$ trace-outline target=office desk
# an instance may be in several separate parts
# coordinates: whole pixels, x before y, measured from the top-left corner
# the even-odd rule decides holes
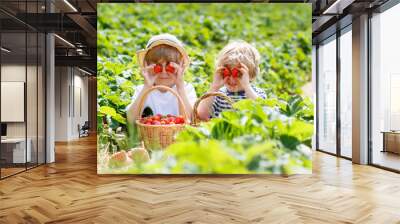
[[[31,145],[32,143],[30,138],[27,138],[27,143],[26,154],[25,151],[25,138],[7,138],[5,139],[1,139],[1,155],[2,159],[6,161],[6,163],[21,163],[30,162],[31,160]]]

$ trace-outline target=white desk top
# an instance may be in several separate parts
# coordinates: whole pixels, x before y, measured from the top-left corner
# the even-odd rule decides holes
[[[25,138],[4,138],[6,139],[1,139],[1,143],[17,143],[24,142],[25,140]],[[28,138],[27,140],[29,141],[30,139]]]

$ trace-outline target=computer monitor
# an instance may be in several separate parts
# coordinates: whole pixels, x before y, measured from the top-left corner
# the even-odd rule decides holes
[[[1,123],[1,135],[2,137],[5,136],[3,137],[7,136],[7,124],[5,123]]]

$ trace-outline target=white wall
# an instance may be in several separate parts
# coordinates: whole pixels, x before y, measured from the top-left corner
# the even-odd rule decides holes
[[[69,82],[68,69],[67,67],[56,67],[55,70],[55,141],[64,141],[68,140],[68,116],[69,118],[68,107],[69,107],[68,102],[69,98],[68,93]]]
[[[56,75],[55,108],[55,117],[56,121],[55,124],[56,128],[55,139],[57,141],[67,141],[79,138],[78,128],[78,124],[83,125],[88,119],[88,78],[81,72],[78,69],[70,67],[56,67]]]
[[[7,137],[12,138],[24,138],[25,134],[29,140],[32,153],[31,154],[33,159],[30,161],[36,162],[37,157],[39,159],[38,163],[44,163],[44,150],[45,145],[44,138],[44,127],[45,123],[44,118],[44,91],[43,75],[41,67],[27,65],[27,67],[23,64],[3,64],[1,67],[1,82],[22,82],[26,83],[26,108],[23,105],[20,112],[25,113],[26,109],[26,121],[18,122],[5,122],[7,125]],[[6,111],[13,109],[5,107],[1,107],[2,112],[13,113],[13,111]],[[20,94],[24,94],[24,90],[21,90]],[[2,95],[3,98],[8,96]],[[40,156],[36,156],[38,152]],[[37,72],[36,69],[40,69]],[[27,76],[27,82],[25,79]]]
[[[74,81],[73,86],[74,84],[74,93],[73,91],[74,97],[73,95],[74,103],[73,114],[72,125],[73,129],[72,130],[72,135],[78,137],[79,133],[77,128],[78,124],[83,125],[85,121],[88,121],[88,78],[84,76],[80,76],[84,74],[80,72],[81,71],[75,69]],[[78,75],[75,73],[78,72]]]
[[[1,65],[1,81],[18,81],[25,82],[25,76],[26,72],[25,70],[26,68],[24,63],[24,65],[12,64]],[[23,122],[7,122],[7,136],[10,137],[25,137],[25,123]],[[1,108],[1,110],[5,110],[8,108]]]

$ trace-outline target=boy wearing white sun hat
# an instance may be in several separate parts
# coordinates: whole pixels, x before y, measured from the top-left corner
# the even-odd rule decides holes
[[[194,87],[190,84],[183,81],[184,70],[189,66],[189,58],[181,42],[174,36],[170,34],[161,34],[152,37],[147,43],[146,48],[137,52],[137,56],[142,75],[144,78],[144,84],[137,86],[131,103],[127,108],[127,118],[129,123],[133,123],[136,118],[137,120],[142,112],[145,115],[153,115],[160,114],[165,115],[169,114],[174,115],[179,115],[179,108],[177,99],[171,92],[167,91],[154,90],[148,95],[143,108],[144,111],[139,111],[139,101],[147,90],[157,85],[170,87],[176,91],[183,101],[184,107],[186,114],[191,115],[192,107],[197,97]]]

